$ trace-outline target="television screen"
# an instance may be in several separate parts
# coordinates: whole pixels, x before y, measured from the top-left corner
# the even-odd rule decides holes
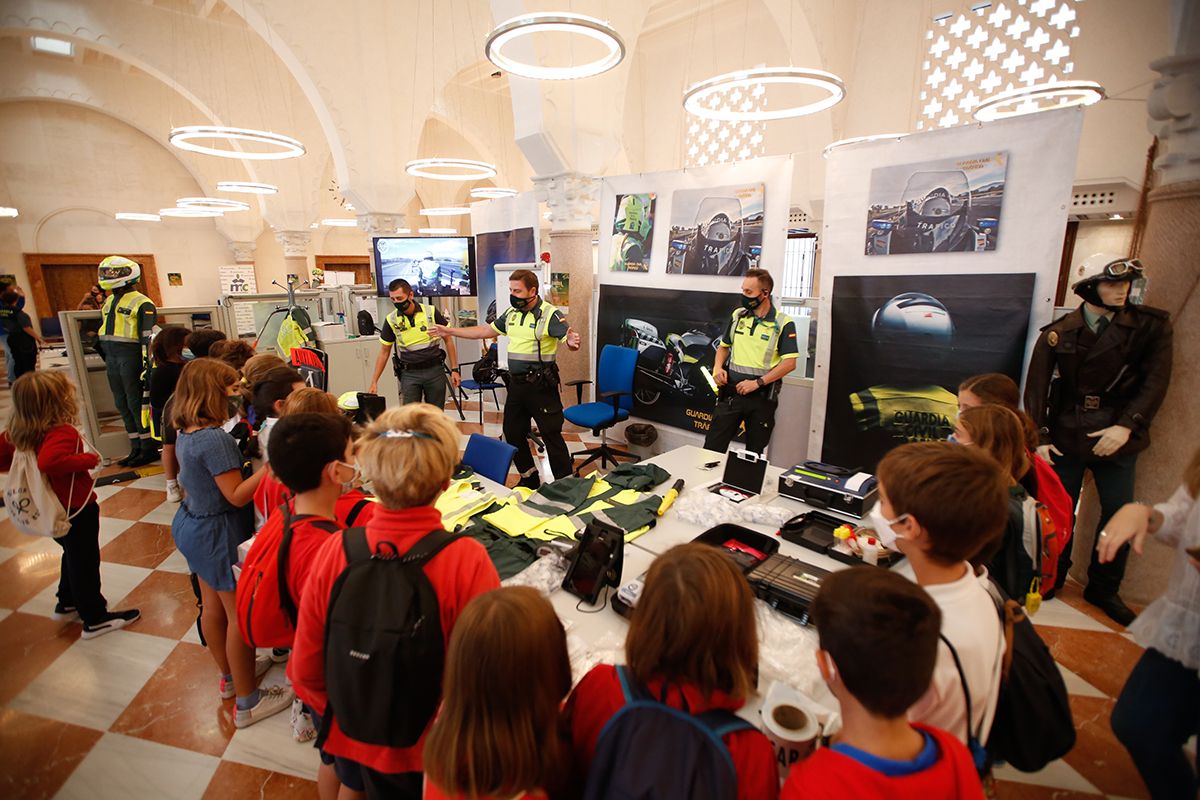
[[[398,277],[409,281],[417,297],[474,296],[476,292],[476,272],[474,239],[468,236],[455,237],[377,237],[373,241],[377,291],[380,296],[388,296],[388,285]]]

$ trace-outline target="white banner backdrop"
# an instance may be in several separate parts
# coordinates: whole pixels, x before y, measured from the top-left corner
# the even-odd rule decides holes
[[[1082,122],[1082,109],[1066,109],[989,123],[914,134],[899,141],[873,142],[839,148],[830,153],[826,175],[815,382],[809,440],[809,458],[821,458],[829,390],[834,279],[846,276],[958,276],[1033,273],[1035,277],[1025,352],[1031,348],[1040,328],[1051,321]],[[975,195],[991,217],[970,216],[974,229],[958,252],[920,252],[949,245],[935,219],[937,208],[923,218],[933,239],[917,240],[888,235],[888,220],[894,220],[908,200],[940,202],[936,195],[946,180],[922,186],[917,175],[962,172],[963,186],[948,189],[942,197],[952,214],[967,192]]]

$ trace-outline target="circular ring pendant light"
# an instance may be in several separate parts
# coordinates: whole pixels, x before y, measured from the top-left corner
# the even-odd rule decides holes
[[[980,122],[986,122],[1054,109],[1091,105],[1106,98],[1104,87],[1094,81],[1058,81],[1020,87],[994,95],[977,105],[972,112],[973,117]]]
[[[226,212],[246,211],[250,208],[249,204],[243,201],[221,198],[197,197],[186,197],[177,199],[177,208],[192,208],[211,211]]]
[[[470,209],[465,207],[432,207],[430,208],[423,208],[419,211],[421,215],[431,217],[460,216],[470,214]]]
[[[276,194],[279,188],[273,184],[238,181],[222,181],[217,183],[217,190],[232,193],[242,193],[263,195]]]
[[[730,72],[694,84],[684,93],[684,106],[686,111],[700,118],[727,121],[760,122],[810,115],[833,107],[845,97],[845,88],[841,79],[831,73],[820,70],[795,67],[767,67]],[[757,84],[770,84],[810,86],[826,91],[828,96],[813,102],[775,110],[743,110],[727,108],[711,108],[704,103],[712,95],[736,88],[750,88]]]
[[[497,173],[495,165],[477,160],[439,157],[411,160],[406,165],[406,173],[413,176],[446,181],[480,180],[495,177]]]
[[[495,199],[515,196],[518,192],[516,189],[504,187],[481,187],[470,190],[470,196],[479,199]]]
[[[589,16],[567,12],[535,12],[514,17],[502,23],[489,34],[485,42],[485,56],[499,69],[521,77],[542,80],[571,80],[599,75],[617,66],[625,58],[626,48],[621,36],[607,23]],[[601,43],[608,50],[602,57],[587,63],[567,66],[551,67],[519,61],[503,53],[504,47],[516,39],[549,32],[565,33],[587,37]]]
[[[888,140],[898,141],[906,137],[908,133],[885,133],[845,138],[831,143],[824,148],[822,152],[822,157],[827,159],[831,152],[842,147],[868,142]]]
[[[203,154],[229,158],[256,160],[277,160],[299,157],[306,153],[304,145],[296,139],[272,132],[223,126],[201,125],[175,127],[171,132],[169,142],[178,148]],[[249,142],[275,148],[274,150],[254,151],[243,151],[232,148],[224,149],[196,143],[205,140],[223,140],[229,142]]]
[[[190,218],[214,218],[223,216],[223,212],[214,210],[189,207],[160,208],[158,214],[163,217]]]
[[[118,212],[114,215],[116,220],[121,221],[135,221],[160,222],[161,218],[159,214],[155,214],[138,212]]]

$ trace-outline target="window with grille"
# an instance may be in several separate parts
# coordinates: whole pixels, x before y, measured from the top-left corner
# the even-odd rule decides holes
[[[1069,41],[1079,36],[1076,8],[1082,0],[1004,0],[1000,2],[971,2],[962,11],[942,13],[935,16],[927,33],[920,91],[917,130],[943,128],[973,122],[972,111],[982,101],[998,93],[1020,87],[1065,80],[1074,70]]]
[[[816,307],[814,280],[817,239],[816,234],[791,232],[786,241],[782,277],[777,280],[774,294],[778,297],[781,310],[795,320],[802,330],[806,323],[809,327],[809,334],[804,341],[798,343],[802,353],[806,353],[802,368],[792,375],[796,377],[812,377],[815,353]]]

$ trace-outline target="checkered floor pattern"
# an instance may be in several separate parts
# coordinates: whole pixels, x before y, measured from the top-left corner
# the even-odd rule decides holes
[[[131,627],[88,642],[79,639],[80,626],[51,620],[61,549],[52,541],[23,536],[0,511],[0,755],[0,796],[7,798],[79,798],[89,800],[144,798],[315,798],[316,751],[292,740],[287,712],[244,730],[233,728],[233,702],[218,699],[216,667],[196,636],[194,602],[183,557],[173,547],[169,524],[177,507],[167,502],[162,475],[100,489],[103,590],[112,608],[139,607],[143,617]],[[1115,698],[1141,651],[1121,630],[1081,600],[1079,586],[1071,584],[1061,598],[1045,604],[1035,620],[1066,678],[1079,733],[1077,746],[1066,758],[1033,776],[1002,768],[997,774],[998,798],[1146,797],[1146,790],[1127,756],[1113,736],[1108,721]],[[478,406],[468,407],[466,424],[448,411],[463,433],[499,434],[499,412],[485,410],[483,426],[478,425]],[[575,431],[567,435],[572,451],[595,439]],[[267,685],[284,682],[282,667],[274,667],[265,678]],[[7,417],[7,391],[0,394],[0,416]]]

